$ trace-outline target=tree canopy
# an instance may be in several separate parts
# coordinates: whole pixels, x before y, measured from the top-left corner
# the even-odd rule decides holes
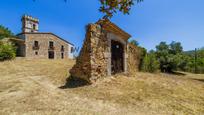
[[[130,43],[136,46],[139,46],[139,42],[135,40],[131,40]]]
[[[134,4],[135,3],[139,3],[143,1],[144,0],[100,0],[101,5],[99,11],[105,14],[104,18],[105,17],[106,18],[110,18],[114,15],[113,14],[118,12],[118,11],[123,13],[124,14],[129,14],[129,12],[131,8]]]
[[[174,41],[169,45],[165,43],[167,42],[162,42],[158,45],[156,47],[156,55],[160,63],[160,68],[162,72],[173,72],[173,70],[177,70],[178,66],[180,65],[182,60],[181,61],[183,54],[182,56],[183,49],[180,42],[174,42]]]
[[[7,28],[1,25],[0,26],[0,40],[7,37],[11,37],[15,35]]]

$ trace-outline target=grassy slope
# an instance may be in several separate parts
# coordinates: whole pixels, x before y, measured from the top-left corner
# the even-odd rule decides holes
[[[0,114],[8,114],[13,113],[20,114],[24,113],[31,114],[63,114],[67,113],[72,114],[133,114],[194,114],[204,114],[204,75],[196,75],[187,73],[185,76],[179,76],[164,74],[158,74],[138,73],[128,76],[120,75],[103,79],[92,85],[82,87],[61,89],[57,88],[64,85],[68,75],[68,71],[73,65],[75,61],[68,60],[17,60],[13,61],[0,63]]]

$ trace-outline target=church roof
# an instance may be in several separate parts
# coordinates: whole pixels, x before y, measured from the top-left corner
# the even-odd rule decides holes
[[[52,35],[56,37],[69,44],[74,46],[75,45],[71,43],[62,38],[55,34],[50,32],[24,32],[26,33],[21,33],[17,34],[17,36],[25,34],[47,34]]]

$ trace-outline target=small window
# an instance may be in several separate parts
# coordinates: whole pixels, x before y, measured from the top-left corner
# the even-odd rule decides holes
[[[51,48],[54,47],[54,42],[50,41],[49,44],[50,49]]]
[[[39,45],[38,41],[34,41],[34,46],[36,47],[40,46]]]
[[[72,46],[71,48],[71,53],[75,52],[74,51],[74,48]]]
[[[62,44],[61,49],[61,51],[64,51],[64,46]]]
[[[35,30],[36,29],[36,25],[34,23],[33,25],[33,29]]]
[[[64,53],[61,53],[61,59],[64,59]]]
[[[38,52],[36,50],[35,55],[38,55]]]
[[[39,50],[39,42],[38,41],[34,41],[33,48],[33,50]]]

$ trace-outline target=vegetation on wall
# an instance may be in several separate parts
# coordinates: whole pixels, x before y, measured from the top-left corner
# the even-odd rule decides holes
[[[133,40],[130,41],[130,43],[136,46],[139,46],[139,42],[133,39]]]
[[[140,54],[139,58],[140,57],[139,63],[140,61],[139,66],[139,70],[141,71],[143,67],[142,68],[144,60],[147,53],[147,50],[143,47],[139,46],[139,42],[137,40],[133,39],[134,40],[129,41],[129,43],[134,45],[139,48],[140,51],[139,56]]]

